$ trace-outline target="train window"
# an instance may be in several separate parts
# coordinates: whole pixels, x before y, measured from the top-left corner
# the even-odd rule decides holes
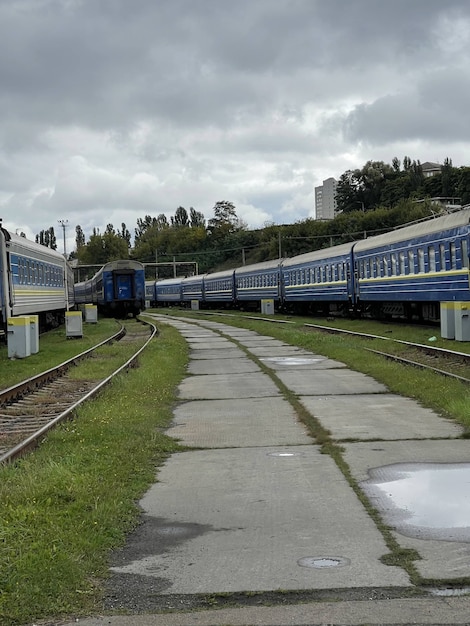
[[[420,273],[424,273],[425,269],[424,258],[424,251],[421,247],[418,250],[418,272]]]
[[[415,273],[414,258],[414,251],[412,250],[408,250],[408,272],[409,274],[413,274]]]
[[[389,275],[389,260],[387,256],[384,256],[383,259],[383,270],[384,274],[383,274],[385,277]]]
[[[399,254],[399,272],[401,275],[405,275],[406,273],[405,253],[402,250]]]
[[[456,249],[456,247],[455,242],[451,242],[450,245],[450,255],[451,265],[451,269],[457,269]]]
[[[461,250],[462,266],[468,268],[469,268],[470,263],[469,262],[469,257],[468,244],[467,240],[463,239],[461,241]]]
[[[397,257],[395,253],[392,253],[391,256],[391,272],[392,276],[398,275],[397,274]]]
[[[439,246],[439,250],[440,270],[445,272],[446,268],[445,247],[445,245],[444,244],[440,244]]]
[[[436,271],[436,264],[435,251],[434,247],[430,246],[428,248],[428,272],[432,272]]]

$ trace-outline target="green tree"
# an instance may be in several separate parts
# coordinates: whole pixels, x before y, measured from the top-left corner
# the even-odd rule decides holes
[[[86,242],[85,235],[80,225],[77,225],[75,229],[76,233],[75,242],[77,251],[81,248],[86,245]]]
[[[180,206],[176,209],[175,216],[171,218],[171,223],[173,227],[185,227],[189,226],[189,219],[188,214],[185,208]]]
[[[46,230],[41,230],[39,234],[36,235],[35,239],[36,243],[39,243],[54,250],[58,249],[57,248],[57,242],[53,226]]]
[[[202,212],[200,212],[196,211],[193,207],[190,207],[190,224],[191,228],[194,228],[201,227],[205,228],[205,218]]]
[[[244,228],[244,224],[239,219],[236,213],[236,209],[233,203],[228,201],[218,201],[213,208],[214,213],[214,217],[209,220],[208,225],[208,231],[213,235],[224,236],[228,234]]]

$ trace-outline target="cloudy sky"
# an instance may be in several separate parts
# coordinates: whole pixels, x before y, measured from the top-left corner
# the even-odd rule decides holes
[[[455,166],[470,165],[470,1],[464,0],[229,0],[0,0],[0,215],[6,228],[23,230],[29,238],[53,225],[62,249],[62,229],[58,220],[67,220],[67,252],[74,248],[76,224],[80,224],[87,238],[95,226],[103,232],[109,222],[117,228],[124,222],[132,234],[138,218],[165,213],[172,216],[178,206],[193,207],[210,219],[215,202],[226,199],[234,203],[238,214],[252,229],[268,223],[290,223],[314,216],[314,187],[330,176],[337,178],[346,170],[360,167],[369,159],[391,162],[393,157],[440,162],[449,156]]]

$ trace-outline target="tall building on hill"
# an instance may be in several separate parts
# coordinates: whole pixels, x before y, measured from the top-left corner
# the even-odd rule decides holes
[[[337,205],[335,201],[337,181],[332,177],[331,177],[323,181],[323,185],[315,187],[315,220],[329,220],[335,217]]]

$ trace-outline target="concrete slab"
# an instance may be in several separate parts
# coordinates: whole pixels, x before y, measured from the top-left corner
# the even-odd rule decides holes
[[[240,373],[259,372],[260,370],[259,366],[253,361],[248,358],[240,357],[236,359],[219,358],[192,360],[188,366],[188,372],[195,375],[214,374],[225,374]]]
[[[336,625],[347,626],[382,625],[408,626],[412,623],[416,626],[468,626],[468,617],[470,613],[470,597],[422,598],[405,598],[393,599],[372,597],[368,600],[328,601],[303,602],[297,605],[269,606],[252,606],[240,608],[189,611],[183,607],[183,612],[153,614],[109,615],[101,617],[80,618],[80,626],[222,626],[293,626]],[[76,620],[62,624],[62,626],[76,626]]]
[[[390,586],[406,587],[410,585],[407,575],[398,568],[385,566],[378,559],[388,551],[381,536],[330,457],[322,454],[314,445],[288,448],[274,447],[194,451],[172,455],[159,474],[159,482],[152,487],[140,503],[145,513],[143,523],[129,539],[126,548],[116,555],[112,569],[114,590],[122,584],[124,594],[130,585],[141,591],[147,584],[144,579],[152,578],[151,593],[170,594],[216,593],[284,589],[313,589]],[[332,567],[312,567],[315,558],[321,561],[331,559]]]
[[[370,477],[368,472],[372,469],[399,463],[419,462],[426,463],[468,463],[470,458],[470,440],[429,440],[427,441],[413,441],[362,443],[343,444],[345,451],[345,459],[349,466],[354,477],[361,483],[367,482]],[[447,580],[470,576],[469,544],[465,542],[422,539],[406,536],[395,531],[394,536],[402,547],[416,549],[422,559],[414,562],[421,576],[428,579]],[[416,493],[416,498],[436,499],[436,494],[428,483],[420,493]],[[379,499],[374,499],[373,503],[379,510],[385,522],[393,527],[393,523]],[[454,498],[457,504],[461,498],[468,498],[468,485],[461,485],[461,495]]]
[[[191,349],[190,354],[191,359],[235,359],[240,358],[245,356],[244,352],[241,349],[234,347],[223,349]]]
[[[227,339],[220,337],[216,336],[212,338],[207,338],[200,340],[194,340],[188,339],[186,340],[188,344],[192,350],[224,350],[228,348],[234,348],[235,344]]]
[[[237,399],[229,401],[225,400],[195,401],[182,404],[175,409],[172,427],[167,431],[168,435],[178,439],[182,444],[195,447],[217,448],[228,447],[248,447],[282,445],[304,445],[313,443],[304,425],[298,421],[297,416],[291,405],[284,398],[261,398]]]
[[[277,375],[288,388],[299,395],[307,396],[310,395],[343,395],[368,394],[372,393],[377,394],[386,392],[387,388],[383,384],[379,383],[372,378],[361,373],[345,369],[334,369],[307,371],[293,370],[295,371],[278,371]]]
[[[338,440],[347,439],[383,439],[387,440],[418,439],[460,437],[464,430],[454,422],[444,419],[431,410],[423,407],[410,399],[392,394],[360,394],[362,395],[324,396],[319,397],[311,396],[304,396],[299,399],[310,414],[317,418],[325,428],[329,430],[334,438]]]
[[[250,398],[273,396],[279,396],[280,394],[277,387],[266,374],[259,372],[255,372],[247,374],[225,374],[206,376],[205,375],[189,377],[182,382],[179,387],[179,398],[183,400]]]
[[[277,370],[308,369],[322,369],[343,368],[347,367],[344,363],[311,353],[302,354],[293,356],[280,356],[262,357],[258,359],[271,369],[278,371]]]

